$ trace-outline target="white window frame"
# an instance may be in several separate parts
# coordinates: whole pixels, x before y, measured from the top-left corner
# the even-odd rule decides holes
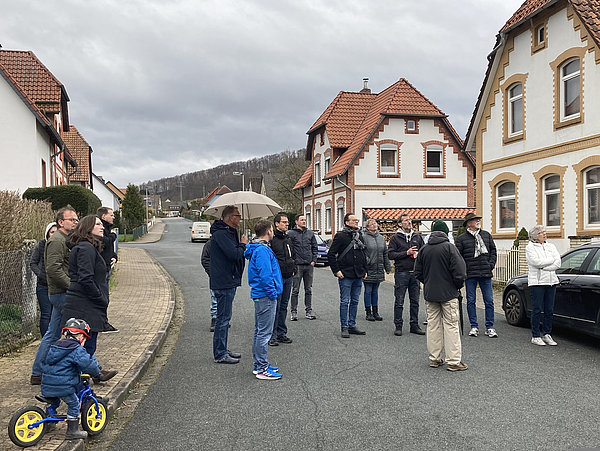
[[[331,225],[331,214],[332,210],[330,205],[329,205],[325,207],[325,232],[328,232],[332,230]]]
[[[379,150],[380,154],[379,163],[380,167],[379,168],[380,174],[385,175],[398,175],[398,146],[394,144],[382,144]],[[383,151],[388,152],[393,152],[393,166],[383,166]]]
[[[516,136],[522,134],[524,130],[523,97],[523,84],[519,82],[510,86],[507,91],[508,103],[508,116],[509,131],[508,136],[511,137]],[[520,129],[515,129],[514,114],[517,107],[520,112]],[[518,94],[513,95],[511,91],[520,86],[521,92]]]
[[[506,227],[502,227],[502,207],[501,209],[502,202],[507,201],[513,200],[514,209],[513,212],[515,213],[514,217],[514,221],[516,222],[516,184],[512,181],[508,180],[497,185],[496,190],[496,195],[497,227],[498,231],[514,230],[515,224],[511,226]],[[500,189],[503,185],[510,184],[514,185],[514,189],[513,194],[501,196],[500,193]]]
[[[443,150],[443,146],[436,144],[431,144],[426,147],[425,157],[426,175],[443,175],[444,171]],[[430,153],[439,153],[439,171],[431,171],[428,162],[428,158]]]
[[[310,209],[306,209],[305,212],[306,223],[308,228],[312,228],[312,221],[311,223],[312,217]]]
[[[581,113],[580,106],[581,108],[581,62],[580,58],[576,57],[566,61],[559,67],[560,85],[560,119],[563,121],[579,117]],[[567,83],[574,78],[577,78],[579,82],[577,87],[579,100],[578,109],[580,110],[575,113],[568,115],[566,113],[566,107],[565,103],[567,91]],[[565,67],[575,61],[579,62],[579,68],[575,71],[567,75],[563,74]]]
[[[561,209],[560,196],[561,192],[560,185],[561,181],[560,179],[560,175],[553,173],[543,177],[541,181],[542,185],[542,192],[543,214],[543,220],[545,227],[549,230],[559,230],[561,223],[561,214],[560,207]],[[558,211],[558,224],[554,225],[550,225],[548,222],[548,198],[551,196],[556,196],[556,199]],[[558,178],[558,188],[547,189],[546,183],[550,177],[554,177]]]
[[[321,214],[321,209],[320,207],[316,207],[315,210],[315,230],[319,232],[320,233],[324,232],[323,231],[321,227],[321,219],[322,221]]]
[[[344,223],[343,219],[345,215],[344,209],[344,205],[343,201],[339,201],[337,205],[337,229],[338,231],[343,229],[344,225]]]
[[[600,225],[600,221],[596,222],[591,222],[590,219],[589,193],[592,190],[598,190],[598,196],[600,196],[600,182],[596,183],[589,184],[587,181],[587,175],[590,171],[595,170],[600,170],[599,166],[589,167],[583,174],[584,194],[585,218],[585,228],[596,228]],[[595,213],[600,217],[600,212]]]
[[[545,40],[545,25],[543,24],[536,28],[536,45],[544,44]]]
[[[414,120],[407,120],[407,124],[406,125],[407,131],[416,131],[416,121]]]
[[[328,156],[326,156],[324,160],[324,175],[326,176],[330,169],[330,157]]]
[[[321,171],[320,160],[316,160],[314,164],[314,169],[315,185],[319,185],[321,182]]]

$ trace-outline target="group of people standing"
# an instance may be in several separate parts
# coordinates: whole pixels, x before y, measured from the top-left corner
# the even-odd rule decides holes
[[[470,337],[477,337],[479,333],[476,304],[477,285],[481,291],[485,308],[485,336],[497,339],[498,334],[494,327],[494,312],[492,274],[497,258],[496,246],[490,233],[481,229],[481,217],[470,212],[464,219],[465,232],[452,244],[447,224],[441,220],[433,222],[432,233],[425,239],[414,230],[411,217],[403,214],[399,220],[399,229],[386,244],[375,220],[367,220],[364,231],[359,229],[359,220],[352,212],[344,216],[344,228],[335,234],[328,253],[328,263],[338,282],[340,297],[340,325],[342,338],[367,334],[357,326],[356,319],[361,292],[364,286],[364,302],[367,321],[383,321],[379,313],[378,288],[394,262],[394,334],[402,337],[404,300],[408,291],[410,306],[410,334],[426,335],[418,321],[420,289],[423,283],[426,306],[427,342],[430,366],[436,368],[447,364],[448,371],[462,371],[469,368],[463,361],[459,327],[459,309],[460,290],[465,286]],[[288,233],[289,219],[283,215],[276,215],[272,224],[261,220],[255,228],[256,238],[250,242],[244,235],[238,237],[237,228],[241,217],[237,208],[230,206],[223,210],[222,219],[212,224],[210,246],[210,286],[217,300],[217,312],[213,342],[214,360],[218,363],[239,363],[241,354],[227,350],[227,336],[235,290],[241,283],[245,257],[249,261],[248,278],[255,307],[255,330],[253,342],[254,373],[258,379],[277,379],[281,377],[279,369],[270,365],[267,358],[268,347],[293,342],[287,335],[286,319],[288,303],[291,295],[290,320],[297,321],[298,296],[300,284],[304,282],[306,319],[316,319],[312,306],[312,284],[314,265],[317,259],[317,247],[313,232],[306,228],[306,217],[296,217],[296,227]],[[527,248],[532,298],[532,344],[556,345],[551,335],[553,295],[557,281],[554,271],[560,267],[560,257],[555,247],[545,241],[542,226],[536,226],[531,232],[531,241]],[[541,337],[538,325],[542,308],[545,314]]]

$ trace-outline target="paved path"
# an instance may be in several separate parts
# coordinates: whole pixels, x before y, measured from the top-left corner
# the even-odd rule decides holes
[[[109,409],[111,413],[124,399],[129,389],[140,377],[164,339],[174,306],[174,298],[170,276],[144,249],[121,245],[119,249],[119,259],[114,276],[115,285],[112,290],[108,312],[110,322],[121,331],[111,334],[101,334],[98,340],[97,358],[103,367],[118,370],[118,375],[106,383],[94,387],[97,394],[109,397]],[[34,395],[39,393],[39,386],[32,386],[28,384],[32,363],[39,344],[37,340],[20,351],[0,358],[0,450],[14,450],[21,449],[12,444],[7,434],[8,423],[13,413],[24,405],[39,404],[34,399]],[[83,441],[63,441],[66,425],[61,422],[56,430],[45,435],[41,442],[31,450],[83,449]],[[163,222],[158,222],[149,233],[135,243],[159,241],[165,228]]]

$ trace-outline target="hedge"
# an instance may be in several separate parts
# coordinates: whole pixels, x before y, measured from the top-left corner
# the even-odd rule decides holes
[[[96,214],[98,208],[102,206],[100,199],[90,190],[78,185],[61,185],[57,186],[36,188],[28,188],[23,194],[23,199],[40,200],[50,202],[53,210],[57,210],[69,204],[75,209],[80,216],[85,216],[91,214]]]

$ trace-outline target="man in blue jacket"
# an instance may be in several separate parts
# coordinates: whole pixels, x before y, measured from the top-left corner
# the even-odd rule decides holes
[[[277,304],[277,299],[283,292],[283,283],[278,260],[269,246],[269,242],[274,238],[273,225],[269,221],[260,220],[255,227],[256,238],[247,246],[244,256],[249,260],[248,269],[248,281],[251,288],[251,297],[254,303],[255,311],[255,326],[253,342],[254,373],[258,379],[269,380],[281,379],[282,375],[276,371],[280,368],[271,366],[267,360],[268,342],[272,336]]]
[[[238,228],[241,218],[239,211],[235,206],[228,206],[223,209],[222,220],[215,221],[211,227],[210,254],[210,288],[214,291],[217,302],[217,314],[213,339],[213,355],[216,363],[233,364],[240,362],[241,354],[229,351],[227,345],[229,324],[232,314],[232,305],[237,287],[241,285],[241,279],[244,269],[244,253],[248,240],[244,234],[238,240]]]

